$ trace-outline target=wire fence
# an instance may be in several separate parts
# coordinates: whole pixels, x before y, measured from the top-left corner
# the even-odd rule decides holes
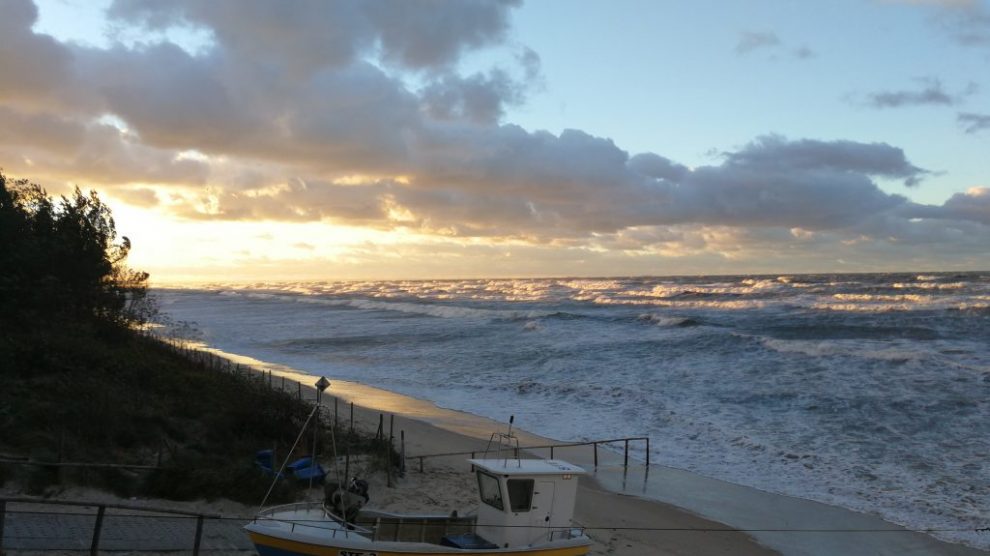
[[[92,555],[110,551],[157,552],[175,551],[194,554],[253,550],[252,546],[242,528],[251,518],[229,517],[149,507],[22,498],[0,498],[0,554],[17,551],[87,551]]]
[[[139,506],[61,501],[27,498],[0,498],[0,554],[13,554],[19,551],[42,552],[88,552],[93,555],[110,552],[176,552],[188,554],[229,554],[254,551],[243,526],[256,519],[252,516],[227,516]],[[897,527],[883,528],[752,528],[738,529],[726,527],[637,527],[602,524],[582,524],[579,528],[590,533],[632,531],[662,534],[705,533],[733,533],[842,534],[969,533],[990,534],[990,527],[960,528],[906,529]],[[292,520],[302,524],[307,520]]]

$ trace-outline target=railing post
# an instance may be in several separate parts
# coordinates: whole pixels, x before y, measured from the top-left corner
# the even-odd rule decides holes
[[[594,442],[593,444],[594,452],[594,465],[596,469],[598,466],[598,442]]]
[[[198,515],[197,519],[195,536],[193,550],[193,556],[198,556],[199,554],[202,536],[204,520],[204,515]]]
[[[91,556],[97,556],[99,549],[100,535],[106,507],[102,505],[99,505],[93,532],[90,553]]]
[[[650,438],[646,436],[646,466],[649,467],[650,463]]]
[[[550,448],[550,459],[554,459],[554,446],[551,445]]]
[[[624,468],[628,468],[629,445],[629,440],[625,438],[624,445],[625,443],[624,456]]]

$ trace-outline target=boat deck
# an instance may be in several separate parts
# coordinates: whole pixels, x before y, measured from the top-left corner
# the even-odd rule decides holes
[[[417,515],[399,514],[370,510],[362,510],[354,521],[345,525],[339,517],[329,513],[320,503],[303,503],[273,508],[259,515],[255,523],[269,529],[274,533],[279,531],[321,539],[347,539],[351,541],[382,541],[423,543],[440,545],[444,536],[474,533],[476,516],[435,515],[431,514]]]

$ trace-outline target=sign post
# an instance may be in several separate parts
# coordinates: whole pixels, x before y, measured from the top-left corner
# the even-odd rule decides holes
[[[316,409],[315,418],[313,443],[313,447],[311,455],[311,468],[315,468],[318,464],[317,459],[317,443],[320,425],[320,407],[323,393],[331,384],[329,380],[325,377],[321,376],[319,380],[314,385],[317,391]],[[313,487],[313,473],[310,473],[309,489]]]

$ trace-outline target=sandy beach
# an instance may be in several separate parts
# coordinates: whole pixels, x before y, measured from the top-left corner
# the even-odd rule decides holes
[[[632,461],[628,470],[622,469],[622,454],[599,450],[600,466],[593,468],[591,447],[558,448],[554,455],[593,471],[582,482],[575,514],[576,523],[586,527],[594,542],[591,554],[789,554],[815,556],[873,554],[933,554],[951,556],[980,556],[987,552],[912,532],[874,516],[812,501],[770,493],[655,464],[648,468]],[[508,426],[476,415],[440,408],[432,403],[352,382],[334,380],[323,403],[332,413],[334,396],[338,399],[338,419],[349,419],[349,403],[354,402],[355,426],[374,432],[382,415],[395,415],[395,438],[405,431],[409,472],[394,490],[376,486],[375,502],[396,510],[422,508],[421,502],[432,497],[438,510],[474,506],[475,487],[463,455],[426,459],[422,476],[415,456],[456,452],[484,451],[491,434]],[[270,370],[276,387],[284,376],[290,389],[296,390],[294,382],[315,383],[315,377],[245,357],[212,350],[247,366]],[[523,447],[551,444],[555,441],[526,432],[524,423],[516,423],[515,433]],[[548,450],[537,450],[534,455],[548,457]]]
[[[853,554],[943,554],[953,556],[978,556],[984,552],[896,528],[874,516],[722,482],[654,464],[648,468],[633,460],[626,470],[620,453],[599,449],[599,467],[594,467],[591,446],[556,448],[554,457],[581,465],[590,473],[581,479],[574,523],[585,528],[594,542],[589,554],[627,556],[648,554],[671,555],[739,554],[744,555],[791,554],[802,555]],[[370,481],[371,506],[385,510],[444,513],[469,511],[477,505],[475,481],[466,460],[473,451],[481,457],[493,432],[504,431],[507,425],[470,414],[441,408],[432,403],[352,382],[334,380],[322,399],[325,415],[347,424],[353,416],[354,427],[373,434],[382,421],[387,435],[392,424],[397,448],[403,436],[408,470],[389,487],[383,472],[366,470],[360,460],[351,461],[351,472]],[[111,495],[86,489],[70,488],[54,496],[61,499],[113,502],[171,508],[234,517],[250,517],[257,508],[225,501],[179,503],[162,500],[117,500]],[[238,355],[207,349],[255,371],[270,373],[271,385],[314,400],[316,377]],[[825,529],[889,529],[890,534],[789,533],[779,529]],[[513,431],[523,448],[555,443],[516,427]],[[333,465],[329,447],[322,447],[322,459],[332,474],[344,474],[342,457],[338,470]],[[537,457],[549,456],[547,449],[531,451]],[[315,499],[323,492],[314,488],[310,496]]]
[[[350,420],[350,402],[354,403],[354,427],[374,433],[383,414],[387,431],[391,414],[395,416],[394,431],[398,447],[400,433],[404,430],[407,465],[406,476],[397,480],[395,488],[389,488],[380,473],[366,476],[371,484],[372,505],[389,510],[408,511],[465,512],[477,505],[476,483],[465,455],[425,458],[422,473],[416,456],[465,452],[483,453],[493,432],[505,430],[506,425],[468,414],[439,408],[432,403],[351,382],[332,380],[332,385],[323,398],[324,407],[332,414],[334,406],[333,396],[338,399],[338,420]],[[590,473],[581,480],[574,523],[588,528],[587,532],[594,542],[590,554],[626,556],[649,554],[667,555],[712,554],[767,555],[778,553],[760,545],[750,536],[671,505],[605,490]],[[314,377],[224,352],[223,355],[243,364],[272,370],[273,386],[279,386],[284,375],[288,391],[296,390],[296,380],[306,384],[317,381]],[[590,471],[592,452],[590,446],[557,449],[555,456],[584,466]],[[514,432],[523,446],[547,445],[555,442],[516,428]],[[612,468],[622,460],[618,455],[600,449],[601,469]],[[645,530],[652,528],[679,529],[675,532]],[[315,396],[315,390],[304,391],[303,396]]]

